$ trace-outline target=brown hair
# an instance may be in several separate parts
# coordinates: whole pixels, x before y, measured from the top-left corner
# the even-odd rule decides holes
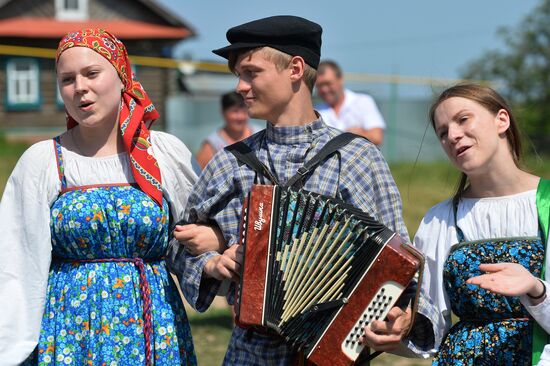
[[[246,108],[246,103],[245,105],[244,99],[242,95],[234,91],[231,91],[226,93],[222,95],[220,100],[222,111],[224,111],[235,106],[242,108]]]
[[[325,73],[327,69],[331,69],[334,71],[336,78],[340,78],[344,75],[343,74],[341,67],[334,61],[330,60],[325,60],[321,62],[320,63],[317,72],[319,74],[323,74]]]
[[[510,119],[510,125],[505,133],[515,165],[520,168],[522,153],[521,135],[515,118],[510,108],[504,98],[491,88],[483,85],[467,83],[468,84],[459,84],[449,88],[442,92],[432,105],[429,112],[429,117],[433,127],[435,130],[435,114],[436,110],[443,101],[453,97],[461,97],[476,102],[494,115],[496,115],[499,110],[503,109],[507,111]],[[453,201],[456,205],[462,196],[467,186],[468,181],[466,173],[462,173],[457,189],[453,197]]]
[[[280,71],[288,67],[293,56],[273,48],[269,47],[259,47],[261,48],[249,49],[231,53],[228,58],[228,67],[234,74],[237,61],[240,57],[252,54],[253,52],[260,51],[265,58],[275,64],[276,68]],[[310,92],[312,92],[318,72],[306,62],[305,64],[303,79]]]

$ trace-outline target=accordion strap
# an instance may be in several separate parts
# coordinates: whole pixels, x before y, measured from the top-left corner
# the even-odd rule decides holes
[[[325,144],[321,150],[312,158],[305,163],[300,167],[295,175],[289,179],[285,186],[292,187],[298,184],[303,184],[303,180],[307,176],[321,163],[328,157],[337,152],[341,147],[345,146],[354,139],[363,137],[349,132],[345,132],[333,138]],[[257,173],[262,175],[270,180],[272,184],[279,185],[278,180],[265,164],[260,161],[250,147],[241,141],[224,148],[229,152],[232,153],[241,164],[245,164]]]
[[[286,186],[293,187],[297,184],[303,184],[303,181],[306,176],[328,157],[337,152],[341,147],[345,146],[355,138],[364,138],[360,136],[349,132],[345,132],[328,141],[318,153],[301,167],[300,167],[295,175],[288,180]]]
[[[270,180],[272,184],[279,185],[278,179],[274,175],[265,164],[264,164],[259,160],[254,152],[246,143],[240,141],[226,147],[225,148],[228,152],[232,153],[241,165],[245,164],[258,174],[260,174]]]

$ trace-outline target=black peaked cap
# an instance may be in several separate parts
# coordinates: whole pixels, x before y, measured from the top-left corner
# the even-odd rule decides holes
[[[273,16],[252,21],[229,29],[226,34],[227,39],[231,45],[211,51],[214,53],[227,59],[231,53],[261,47],[270,47],[293,56],[301,56],[307,64],[316,69],[317,69],[320,59],[321,39],[322,29],[320,25],[303,18],[295,16],[282,15],[278,16]]]

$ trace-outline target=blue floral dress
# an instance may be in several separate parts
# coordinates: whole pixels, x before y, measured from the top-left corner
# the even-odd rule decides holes
[[[469,278],[482,274],[478,267],[482,263],[512,262],[521,264],[539,278],[544,258],[544,245],[541,238],[507,238],[464,242],[464,235],[454,220],[460,242],[453,247],[445,263],[443,275],[445,288],[448,295],[453,313],[459,317],[459,321],[452,327],[442,343],[432,365],[479,365],[512,366],[531,365],[532,326],[533,322],[518,297],[509,297],[495,294],[474,285],[465,284]]]
[[[52,263],[49,275],[46,301],[37,352],[28,364],[119,365],[197,365],[187,316],[175,285],[167,271],[163,257],[168,245],[168,206],[165,200],[162,209],[136,186],[126,184],[104,185],[67,188],[63,171],[63,160],[60,144],[56,138],[55,145],[62,191],[51,208]]]

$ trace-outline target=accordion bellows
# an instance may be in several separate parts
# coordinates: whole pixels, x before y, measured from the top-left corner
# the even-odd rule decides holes
[[[340,201],[303,190],[271,185],[254,185],[243,205],[241,224],[241,242],[245,245],[244,263],[237,303],[237,321],[242,326],[268,327],[283,337],[293,348],[304,353],[308,360],[318,365],[352,365],[364,347],[358,340],[363,333],[363,328],[375,319],[383,319],[421,267],[423,258],[417,251],[402,242],[398,235],[363,212]]]

